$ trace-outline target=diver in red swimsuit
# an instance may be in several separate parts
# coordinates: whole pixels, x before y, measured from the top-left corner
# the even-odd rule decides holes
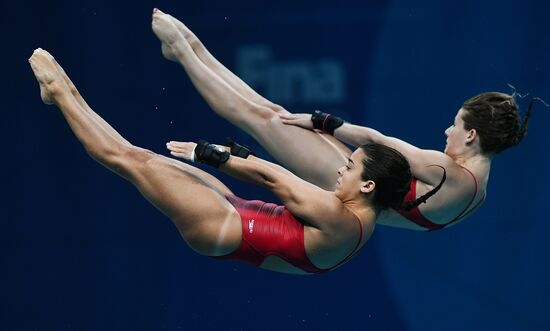
[[[387,225],[415,230],[433,230],[456,224],[482,204],[485,198],[491,165],[495,156],[502,151],[519,143],[526,133],[531,106],[521,120],[515,93],[511,95],[497,92],[482,93],[467,100],[460,108],[451,126],[444,132],[447,136],[447,146],[443,152],[418,148],[402,140],[385,135],[373,129],[350,124],[327,114],[319,114],[313,124],[311,114],[291,114],[281,106],[266,99],[251,88],[216,59],[194,33],[183,23],[170,15],[158,12],[154,16],[166,17],[173,22],[168,28],[172,33],[170,41],[161,38],[163,55],[168,59],[181,64],[194,85],[217,114],[248,133],[270,154],[294,174],[311,183],[328,190],[332,189],[337,174],[332,170],[342,164],[352,152],[344,143],[357,147],[367,143],[379,143],[396,149],[410,161],[412,174],[416,179],[408,199],[415,199],[424,195],[440,182],[441,169],[429,165],[442,165],[447,171],[447,180],[439,192],[410,213],[392,210],[378,216],[377,224]]]
[[[329,268],[322,269],[313,264],[308,257],[304,244],[304,221],[297,218],[287,209],[283,206],[265,202],[259,200],[249,201],[233,196],[227,196],[228,200],[235,208],[241,216],[242,226],[242,240],[237,250],[227,255],[215,257],[221,259],[234,259],[249,263],[256,266],[261,266],[265,258],[271,256],[277,257],[307,273],[316,274],[329,271],[345,263],[360,250],[363,240],[363,227],[360,219],[356,217],[357,226],[356,230],[358,234],[355,246],[351,252],[337,264]]]
[[[384,209],[402,207],[412,178],[407,160],[398,152],[391,148],[376,144],[363,145],[352,154],[343,167],[332,170],[338,174],[333,191],[326,191],[299,178],[283,168],[233,148],[226,148],[204,142],[194,143],[171,142],[166,145],[174,156],[211,165],[232,176],[260,185],[273,192],[282,202],[284,207],[258,201],[245,201],[238,198],[222,183],[210,174],[190,165],[133,145],[90,108],[64,71],[49,53],[37,48],[29,60],[40,87],[41,98],[47,104],[53,104],[58,107],[74,134],[93,159],[130,182],[143,194],[145,198],[171,219],[187,244],[199,254],[221,258],[234,258],[249,262],[259,267],[280,272],[299,274],[313,274],[331,270],[349,260],[365,243],[373,232],[377,216]],[[160,17],[153,24],[155,31],[161,38],[170,39],[169,21]]]
[[[270,185],[272,191],[280,197],[285,205],[279,205],[258,200],[245,200],[233,195],[224,195],[241,217],[241,242],[235,250],[227,254],[212,257],[220,259],[236,259],[262,268],[291,273],[318,274],[332,270],[349,261],[360,249],[368,239],[373,229],[373,220],[366,222],[365,214],[354,205],[366,202],[362,197],[356,198],[356,194],[349,192],[348,185],[355,186],[360,194],[372,192],[374,215],[379,215],[381,211],[391,208],[411,209],[415,208],[440,189],[446,179],[444,168],[439,185],[422,197],[413,201],[404,201],[404,197],[409,188],[412,179],[408,163],[400,153],[386,146],[375,144],[367,144],[362,146],[350,156],[347,165],[337,170],[340,177],[335,186],[334,195],[339,199],[331,202],[330,193],[310,184],[304,186],[303,205],[295,205],[279,194],[280,190]],[[301,191],[300,186],[306,183],[278,166],[252,156],[249,150],[235,143],[230,149],[204,142],[194,143],[172,141],[166,145],[172,155],[193,161],[204,162],[230,174],[237,175],[232,170],[227,169],[226,162],[234,160],[229,154],[255,162],[260,161],[273,170],[292,177],[295,181],[293,185],[294,190]],[[346,246],[346,254],[335,254],[342,246]],[[327,257],[332,255],[339,257],[328,263]],[[241,173],[237,177],[252,180]],[[348,206],[347,210],[339,208],[340,204]],[[341,221],[347,213],[348,219],[345,223]],[[341,220],[328,227],[336,218]],[[307,208],[307,200],[314,202]],[[358,185],[363,180],[363,186]]]

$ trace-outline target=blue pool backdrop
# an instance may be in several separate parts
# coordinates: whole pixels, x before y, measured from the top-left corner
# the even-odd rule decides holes
[[[518,91],[550,99],[550,4],[545,1],[287,1],[26,1],[2,1],[0,6],[1,46],[1,85],[2,203],[0,239],[0,330],[543,330],[550,330],[550,218],[547,213],[550,109],[536,105],[528,133],[521,145],[498,156],[493,166],[486,204],[474,215],[456,227],[429,234],[379,226],[361,254],[339,270],[324,275],[303,277],[272,273],[235,262],[211,260],[191,252],[172,224],[129,184],[93,161],[84,151],[55,107],[43,105],[27,59],[37,46],[48,50],[59,60],[92,107],[134,144],[165,154],[165,141],[207,139],[218,142],[230,135],[257,148],[261,156],[270,158],[252,139],[211,112],[179,66],[162,58],[159,43],[149,28],[152,8],[157,6],[183,20],[199,36],[214,55],[265,96],[294,112],[322,109],[401,138],[423,148],[442,149],[445,142],[444,131],[465,99],[488,89],[512,93],[511,83]],[[266,191],[218,174],[238,194],[246,198],[275,199]],[[528,99],[519,101],[524,110]]]

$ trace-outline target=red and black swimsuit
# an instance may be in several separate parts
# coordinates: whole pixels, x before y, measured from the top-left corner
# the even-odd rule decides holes
[[[312,263],[306,253],[304,243],[304,224],[284,206],[257,200],[248,201],[235,196],[226,196],[227,200],[232,204],[241,216],[242,226],[242,240],[238,248],[232,253],[223,256],[213,257],[220,259],[236,259],[259,267],[267,256],[277,256],[292,265],[310,274],[317,274],[329,271],[345,263],[355,255],[359,250],[363,235],[362,224],[357,217],[358,228],[360,234],[357,244],[351,253],[339,263],[328,269],[320,269]]]
[[[478,187],[477,179],[471,171],[465,168],[464,169],[473,177],[475,191],[467,206],[466,206],[462,212],[449,222],[442,224],[435,223],[427,219],[420,211],[418,207],[416,207],[408,211],[400,210],[395,210],[401,215],[407,219],[429,231],[439,230],[448,226],[464,218],[479,207],[485,199],[485,194],[483,197],[473,208],[470,208],[477,195]],[[416,200],[416,187],[417,179],[413,178],[410,189],[405,198],[407,202]]]

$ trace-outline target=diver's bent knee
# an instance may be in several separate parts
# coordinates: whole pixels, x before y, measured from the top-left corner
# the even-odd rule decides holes
[[[282,114],[291,114],[285,108],[277,104],[271,102],[269,106],[273,111],[279,115]]]
[[[158,154],[146,149],[139,147],[131,145],[124,148],[122,148],[123,152],[122,157],[128,161],[137,163],[141,164],[145,164],[155,158],[160,157]]]
[[[250,126],[250,127],[247,131],[257,140],[259,139],[263,141],[266,139],[271,139],[271,135],[275,132],[281,132],[285,125],[282,121],[278,114],[271,110],[269,116],[266,116],[259,121],[255,122],[255,124]]]
[[[111,165],[117,162],[120,157],[124,152],[125,146],[121,144],[103,143],[105,144],[100,144],[88,146],[85,146],[86,152],[95,160],[103,164]]]
[[[270,117],[268,122],[267,124],[269,128],[273,128],[284,127],[285,125],[282,121],[278,114],[274,114],[274,115]]]
[[[159,156],[156,153],[142,148],[131,145],[125,145],[121,144],[111,149],[110,153],[106,153],[103,157],[102,163],[106,164],[114,171],[123,175],[128,175],[132,172],[141,168],[144,168],[150,160]]]
[[[263,120],[269,120],[269,119],[277,114],[271,107],[266,106],[251,102],[248,102],[245,107],[246,107],[245,112],[247,114],[253,114],[259,118]]]

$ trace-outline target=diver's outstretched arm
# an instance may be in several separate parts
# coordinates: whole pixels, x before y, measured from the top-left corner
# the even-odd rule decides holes
[[[219,152],[218,157],[223,158],[223,162],[215,164],[219,169],[233,177],[262,186],[275,194],[291,212],[302,219],[315,228],[322,229],[327,226],[327,221],[334,221],[342,213],[343,203],[331,193],[301,179],[280,166],[252,155],[245,158],[230,156],[226,149],[225,152]],[[198,159],[195,152],[198,144],[191,142],[178,142],[172,141],[166,145],[172,155],[187,160],[194,160]],[[206,146],[217,146],[203,143],[202,148]]]
[[[454,170],[458,167],[454,161],[447,155],[439,151],[422,149],[400,139],[385,135],[374,129],[345,122],[343,122],[339,119],[338,127],[331,129],[332,134],[341,141],[353,146],[358,147],[364,144],[373,143],[382,144],[394,148],[404,155],[409,161],[413,175],[424,182],[436,186],[441,178],[441,169],[432,165],[438,165],[446,168],[452,174]],[[312,114],[280,114],[280,117],[284,123],[290,126],[297,126],[308,130],[321,129],[313,124]],[[330,117],[330,114],[324,114],[321,116]]]

